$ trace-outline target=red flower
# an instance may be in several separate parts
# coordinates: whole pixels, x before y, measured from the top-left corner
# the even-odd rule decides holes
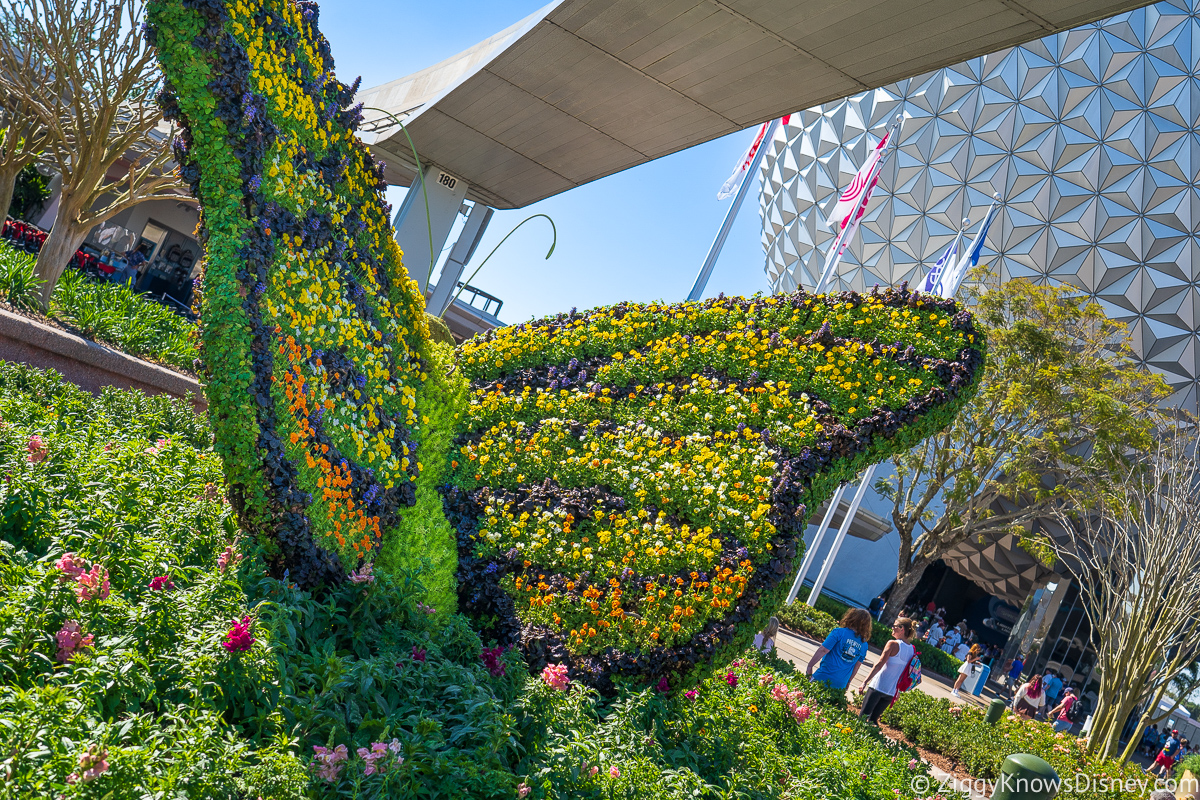
[[[248,651],[256,641],[249,631],[251,620],[250,616],[245,616],[240,621],[232,619],[233,627],[226,633],[225,640],[222,645],[228,652],[237,652]]]
[[[149,589],[153,591],[171,590],[175,588],[175,586],[169,575],[165,575],[152,578],[149,584]]]

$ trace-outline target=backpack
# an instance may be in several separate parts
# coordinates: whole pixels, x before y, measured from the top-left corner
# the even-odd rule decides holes
[[[922,679],[920,656],[915,653],[909,663],[908,668],[901,675],[897,683],[897,693],[903,692],[915,686],[919,685]]]
[[[1071,704],[1066,713],[1066,719],[1072,723],[1078,723],[1083,721],[1086,711],[1084,701],[1080,698],[1076,698],[1075,702]]]

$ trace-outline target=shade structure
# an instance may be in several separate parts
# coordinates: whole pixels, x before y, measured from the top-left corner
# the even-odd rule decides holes
[[[1140,6],[1144,0],[735,0],[560,0],[457,56],[419,72],[361,92],[358,100],[402,118],[422,159],[471,185],[466,197],[499,208],[517,208],[624,169],[795,111]],[[363,138],[387,165],[387,181],[408,186],[413,178],[413,156],[398,126],[378,112],[367,111]]]

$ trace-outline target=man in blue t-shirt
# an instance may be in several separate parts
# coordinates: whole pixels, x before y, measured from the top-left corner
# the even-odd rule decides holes
[[[1058,704],[1060,696],[1063,690],[1063,684],[1054,670],[1048,670],[1044,673],[1042,685],[1047,700],[1046,707],[1051,708]]]
[[[840,627],[836,628],[827,636],[810,661],[806,672],[813,680],[822,682],[834,689],[846,689],[852,681],[868,650],[867,641],[870,637],[872,618],[865,609],[850,609],[842,619]]]

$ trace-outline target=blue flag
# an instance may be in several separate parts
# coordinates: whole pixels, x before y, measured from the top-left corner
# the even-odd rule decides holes
[[[945,271],[941,278],[939,294],[944,297],[952,297],[956,294],[958,289],[969,270],[978,265],[990,225],[995,217],[999,209],[999,196],[996,195],[979,231],[976,235],[970,247],[963,256],[953,268]]]

